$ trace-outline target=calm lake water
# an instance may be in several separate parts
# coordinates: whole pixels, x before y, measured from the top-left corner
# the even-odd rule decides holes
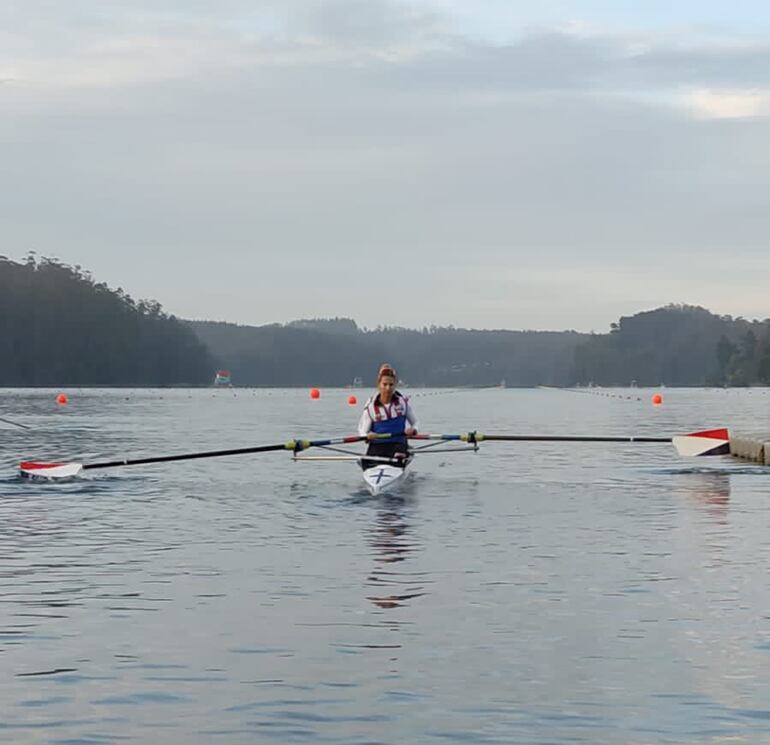
[[[0,425],[0,741],[12,743],[357,743],[770,743],[770,470],[721,458],[680,459],[669,445],[654,444],[484,444],[479,454],[425,455],[402,491],[388,497],[368,498],[351,463],[296,463],[281,452],[92,472],[70,483],[36,484],[16,478],[21,458],[99,460],[277,443],[295,437],[353,434],[359,409],[347,405],[348,390],[323,390],[320,401],[311,401],[306,390],[83,390],[68,390],[70,403],[58,408],[51,390],[0,390],[0,414],[33,427],[28,431]],[[424,431],[663,436],[725,425],[742,434],[770,435],[770,394],[764,388],[739,391],[663,389],[664,405],[650,406],[651,390],[604,391],[498,390],[411,392]]]

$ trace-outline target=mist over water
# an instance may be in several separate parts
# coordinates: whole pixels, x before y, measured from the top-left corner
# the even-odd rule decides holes
[[[770,628],[767,569],[770,558],[770,470],[724,458],[683,460],[666,444],[483,443],[478,453],[424,455],[401,492],[369,498],[351,463],[294,463],[287,452],[111,469],[65,483],[32,483],[15,476],[20,459],[106,460],[276,443],[293,438],[353,434],[360,409],[347,405],[348,390],[326,390],[313,402],[305,390],[74,390],[67,406],[56,407],[54,390],[2,390],[0,415],[30,425],[29,431],[0,424],[0,740],[15,743],[440,743],[681,743],[770,741]],[[492,390],[410,392],[425,432],[665,436],[724,425],[743,434],[770,435],[770,393],[766,390],[662,390],[664,405],[651,407],[649,391]]]

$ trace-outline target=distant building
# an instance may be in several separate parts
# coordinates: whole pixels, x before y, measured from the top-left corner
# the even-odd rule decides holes
[[[213,382],[215,386],[231,386],[231,374],[229,370],[223,370],[225,369],[216,371],[215,377]]]

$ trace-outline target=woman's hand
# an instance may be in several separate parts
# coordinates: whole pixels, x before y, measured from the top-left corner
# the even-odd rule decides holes
[[[405,430],[405,435],[408,436],[413,436],[417,434],[417,430],[414,428],[410,427]]]

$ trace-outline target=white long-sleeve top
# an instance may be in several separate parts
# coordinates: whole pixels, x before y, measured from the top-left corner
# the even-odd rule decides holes
[[[372,431],[373,422],[391,419],[404,415],[410,427],[419,430],[419,424],[413,408],[410,403],[408,397],[396,391],[389,405],[383,404],[379,398],[379,393],[375,394],[369,398],[364,407],[358,426],[358,434],[363,437]]]

